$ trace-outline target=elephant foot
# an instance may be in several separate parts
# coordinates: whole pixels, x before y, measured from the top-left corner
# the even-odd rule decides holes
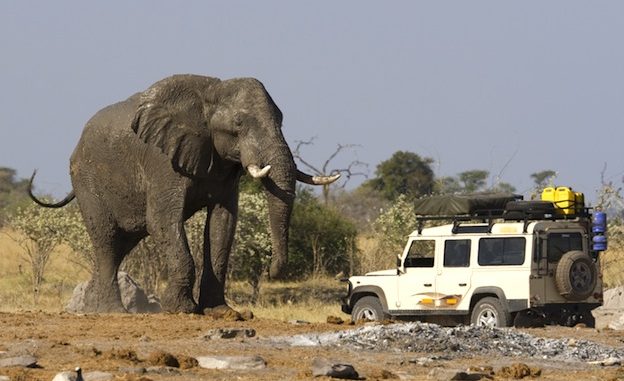
[[[203,310],[203,314],[210,317],[215,320],[234,321],[245,321],[253,319],[254,315],[250,310],[244,310],[240,312],[237,311],[225,304],[217,306],[210,308],[206,308]]]
[[[101,289],[90,283],[87,286],[84,291],[83,308],[79,308],[77,312],[90,313],[126,313],[128,312],[122,303],[120,295],[118,291]]]
[[[182,313],[195,313],[197,310],[197,305],[194,301],[190,293],[184,292],[172,292],[168,290],[164,294],[161,301],[161,305],[163,310],[167,312]]]

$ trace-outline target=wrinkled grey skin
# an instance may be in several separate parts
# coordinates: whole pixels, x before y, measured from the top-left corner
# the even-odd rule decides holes
[[[101,110],[88,122],[70,161],[73,192],[58,204],[47,204],[32,198],[45,207],[61,207],[76,197],[95,250],[96,258],[94,271],[86,292],[86,312],[123,312],[117,278],[117,272],[123,259],[145,236],[150,235],[166,254],[169,268],[169,284],[161,299],[164,310],[176,312],[201,312],[205,308],[225,305],[224,283],[237,220],[238,186],[240,176],[248,165],[271,166],[268,176],[262,178],[268,201],[273,250],[270,276],[278,279],[287,261],[288,227],[294,199],[297,170],[290,150],[281,132],[282,114],[260,82],[252,78],[224,80],[194,75],[176,75],[159,81],[143,92]],[[183,222],[202,208],[207,208],[208,216],[205,227],[204,263],[198,303],[193,300],[192,291],[195,279],[194,262],[190,253]]]

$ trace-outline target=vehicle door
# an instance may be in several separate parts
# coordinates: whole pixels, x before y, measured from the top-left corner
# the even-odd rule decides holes
[[[577,250],[586,252],[588,248],[583,246],[583,231],[548,229],[540,234],[539,249],[536,253],[535,259],[537,263],[537,280],[531,283],[532,292],[536,292],[539,289],[544,298],[543,302],[550,302],[560,300],[562,297],[556,287],[555,282],[555,273],[557,265],[562,256],[567,252]]]
[[[443,248],[442,259],[436,268],[437,273],[435,286],[437,295],[436,308],[441,309],[457,309],[461,302],[468,292],[470,288],[471,274],[470,266],[472,247],[472,240],[463,238],[465,239],[445,239],[443,243]]]
[[[410,242],[409,247],[404,259],[401,274],[397,277],[398,297],[398,308],[402,310],[412,311],[421,310],[429,310],[434,308],[434,301],[436,297],[435,290],[435,277],[436,239],[421,239],[415,238]]]

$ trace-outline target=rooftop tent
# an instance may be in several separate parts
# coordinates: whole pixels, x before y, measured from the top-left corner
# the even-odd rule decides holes
[[[498,211],[501,215],[508,202],[522,199],[522,196],[505,193],[485,193],[481,194],[455,195],[447,195],[433,196],[421,199],[415,201],[415,215],[440,216],[468,215],[481,214],[488,214],[492,211]]]

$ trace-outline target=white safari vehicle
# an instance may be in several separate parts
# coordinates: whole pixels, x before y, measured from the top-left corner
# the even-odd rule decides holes
[[[382,320],[388,318],[401,318],[480,325],[494,327],[531,325],[537,322],[567,325],[583,323],[593,327],[594,321],[590,311],[602,304],[602,287],[598,256],[606,247],[605,233],[606,223],[604,213],[598,212],[592,217],[584,206],[577,205],[572,209],[557,208],[556,203],[548,201],[521,201],[517,200],[505,201],[503,210],[476,210],[468,206],[468,214],[425,216],[418,217],[420,228],[411,233],[394,269],[372,272],[362,276],[353,276],[348,279],[348,293],[342,302],[342,311],[352,315],[352,320]],[[447,220],[446,224],[433,227],[423,227],[433,221]]]

